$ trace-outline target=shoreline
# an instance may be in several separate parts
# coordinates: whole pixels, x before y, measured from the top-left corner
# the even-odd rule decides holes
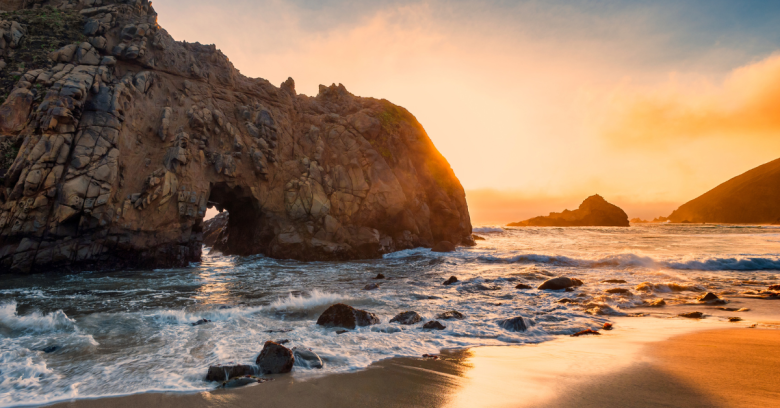
[[[325,374],[298,378],[287,375],[275,376],[274,381],[240,388],[195,392],[148,392],[116,397],[99,397],[49,403],[45,406],[60,408],[124,407],[157,406],[190,408],[227,406],[234,407],[255,406],[260,399],[264,406],[302,407],[307,406],[345,407],[374,406],[380,407],[427,406],[465,407],[470,406],[602,406],[609,405],[656,406],[661,403],[670,406],[739,406],[720,403],[736,399],[708,386],[707,375],[721,376],[738,383],[739,364],[728,356],[739,356],[745,360],[740,363],[754,372],[762,372],[761,381],[770,385],[747,393],[750,383],[740,385],[740,391],[754,396],[760,407],[770,389],[780,390],[780,380],[771,378],[780,368],[780,357],[768,360],[764,369],[754,360],[768,347],[780,347],[780,330],[747,327],[753,322],[727,323],[714,318],[695,321],[654,317],[619,317],[614,319],[615,329],[599,336],[563,337],[537,344],[477,347],[463,350],[443,351],[439,360],[403,357],[384,359],[356,372]],[[708,364],[699,363],[701,378],[691,373],[681,355],[697,360],[709,358]],[[757,322],[766,327],[778,327],[780,319],[776,312]],[[717,354],[700,353],[696,345],[703,343],[722,347]]]

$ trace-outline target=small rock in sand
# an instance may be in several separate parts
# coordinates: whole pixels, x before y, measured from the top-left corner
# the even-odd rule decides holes
[[[677,316],[687,318],[700,319],[704,317],[703,313],[699,312],[690,312],[688,313],[682,313]]]
[[[613,324],[611,323],[604,323],[603,328],[603,330],[612,330],[613,328]]]
[[[423,325],[423,329],[434,330],[442,330],[446,329],[446,326],[437,321],[429,321]]]
[[[407,311],[398,314],[394,318],[390,320],[391,323],[396,322],[403,325],[412,325],[422,321],[422,317],[418,313],[414,311]]]
[[[515,286],[517,287],[514,288],[523,290],[528,289],[532,289],[532,287],[531,286],[526,284],[521,283]]]
[[[459,320],[464,318],[464,316],[462,313],[452,310],[454,311],[449,311],[442,313],[436,315],[436,319],[446,320],[453,319],[457,319]]]
[[[380,273],[373,279],[385,279],[385,275],[384,275],[381,273]]]
[[[443,285],[450,285],[455,283],[458,282],[458,278],[454,276],[451,276],[450,278],[443,283]]]
[[[739,322],[743,320],[741,317],[729,317],[729,322]]]
[[[713,293],[709,292],[705,294],[698,297],[697,296],[697,301],[701,303],[714,304],[724,304],[727,302],[716,295]]]
[[[550,279],[541,284],[538,288],[540,290],[558,290],[581,286],[583,285],[583,282],[578,279],[565,277],[558,277],[556,278]]]
[[[295,361],[295,358],[291,350],[279,344],[272,341],[267,341],[264,346],[256,361],[260,373],[265,374],[275,374],[288,373],[291,371]]]

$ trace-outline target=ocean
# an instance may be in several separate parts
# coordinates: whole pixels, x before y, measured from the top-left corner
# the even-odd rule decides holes
[[[482,225],[473,232],[485,238],[472,248],[459,248],[455,253],[434,253],[427,249],[400,251],[376,260],[308,263],[270,259],[262,256],[240,257],[204,253],[202,262],[179,269],[0,276],[0,406],[32,405],[61,400],[161,391],[190,392],[213,389],[218,385],[203,380],[209,365],[224,363],[252,364],[267,340],[288,340],[287,347],[307,347],[320,355],[326,366],[320,370],[295,367],[291,376],[303,377],[362,369],[378,360],[400,356],[419,356],[447,349],[543,342],[588,328],[597,329],[614,316],[632,315],[645,302],[663,298],[667,304],[689,303],[708,290],[727,297],[748,296],[780,282],[780,227],[761,226],[651,224],[620,228],[506,228]],[[337,335],[337,328],[318,327],[315,320],[328,306],[341,302],[375,313],[382,323]],[[422,322],[408,327],[389,322],[394,315],[407,310],[417,311],[426,320],[434,320],[437,314],[455,309],[466,317],[461,320],[441,320],[447,329],[435,331],[422,330]],[[573,292],[535,290],[545,280],[557,276],[576,277],[585,283]],[[520,316],[531,325],[526,332],[510,332],[497,325],[499,320]],[[447,286],[441,283],[455,275],[460,282]],[[606,293],[613,288],[629,289],[629,293]],[[363,290],[370,283],[379,283],[379,290]],[[515,289],[521,283],[535,289]],[[575,303],[559,303],[564,297]]]

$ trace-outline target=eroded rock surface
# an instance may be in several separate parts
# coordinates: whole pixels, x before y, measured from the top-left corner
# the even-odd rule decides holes
[[[22,273],[33,271],[182,266],[201,259],[205,210],[212,206],[230,211],[226,229],[213,247],[227,254],[256,254],[304,260],[334,260],[378,257],[388,252],[446,242],[472,246],[471,226],[463,188],[447,162],[411,113],[387,101],[354,96],[341,85],[321,86],[317,97],[296,94],[292,78],[277,87],[262,79],[244,78],[215,46],[177,42],[157,23],[157,15],[148,0],[46,0],[3,3],[9,13],[0,16],[3,59],[0,69],[8,80],[8,97],[0,107],[0,145],[11,144],[16,158],[0,171],[0,271]],[[13,59],[49,36],[57,48],[35,58],[33,70]],[[64,19],[68,24],[40,25],[17,23],[34,20],[36,12]],[[69,33],[56,30],[63,25],[80,30],[78,41],[53,41]]]
[[[607,201],[599,195],[595,195],[585,199],[576,211],[565,210],[560,213],[551,212],[549,216],[542,216],[519,222],[507,224],[509,226],[519,227],[550,226],[560,227],[573,226],[610,226],[629,227],[630,223],[627,215],[623,210]]]

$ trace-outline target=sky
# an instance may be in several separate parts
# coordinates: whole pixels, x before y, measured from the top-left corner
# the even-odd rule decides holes
[[[633,217],[650,218],[669,215],[677,207],[729,179],[780,156],[780,16],[780,1],[680,0],[485,1],[225,0],[156,0],[159,23],[176,39],[217,45],[244,75],[265,78],[277,85],[292,76],[299,94],[316,95],[320,84],[342,83],[354,95],[387,99],[412,111],[465,186],[473,224],[502,224],[575,207],[589,195],[600,194]]]

